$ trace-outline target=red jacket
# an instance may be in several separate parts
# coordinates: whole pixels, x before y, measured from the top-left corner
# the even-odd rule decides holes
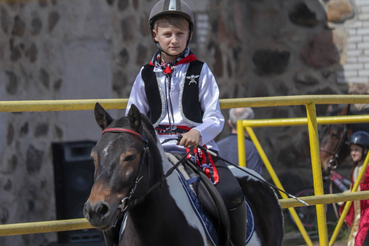
[[[360,203],[360,220],[359,225],[358,232],[355,238],[355,246],[362,246],[363,243],[367,234],[369,227],[369,200],[361,200]],[[367,168],[367,169],[362,180],[361,181],[360,186],[360,191],[369,190],[369,168]],[[355,213],[354,212],[354,208],[353,204],[352,204],[345,219],[346,223],[351,227],[354,220]],[[341,212],[343,211],[344,205],[340,208]],[[353,179],[352,182],[354,183]]]

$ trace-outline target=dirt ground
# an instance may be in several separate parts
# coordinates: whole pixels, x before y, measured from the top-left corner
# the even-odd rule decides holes
[[[305,243],[305,241],[301,235],[298,231],[292,231],[294,232],[285,233],[283,244],[283,246],[304,246],[308,245]],[[320,246],[319,239],[317,235],[310,235],[310,237],[313,243],[313,246]],[[336,241],[334,244],[334,246],[347,246],[347,242],[343,241]]]

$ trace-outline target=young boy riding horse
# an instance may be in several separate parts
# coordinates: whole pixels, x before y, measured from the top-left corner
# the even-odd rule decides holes
[[[221,113],[219,103],[219,89],[214,77],[207,64],[198,60],[190,50],[188,45],[193,33],[194,25],[194,19],[191,9],[184,1],[174,0],[160,0],[153,8],[150,14],[149,21],[152,38],[158,49],[149,64],[143,66],[134,82],[126,110],[127,115],[132,104],[135,104],[141,113],[145,114],[149,117],[157,132],[161,142],[170,137],[182,135],[181,139],[176,142],[167,142],[163,144],[164,151],[184,154],[189,153],[188,158],[194,160],[204,171],[214,184],[222,197],[229,214],[231,226],[231,240],[235,246],[244,246],[246,239],[246,209],[245,198],[236,179],[223,161],[209,155],[197,148],[198,145],[204,145],[215,153],[219,150],[213,139],[221,132],[224,124],[224,118]]]

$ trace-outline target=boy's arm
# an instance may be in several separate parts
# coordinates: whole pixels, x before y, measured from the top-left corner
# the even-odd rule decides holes
[[[200,132],[202,138],[201,139],[200,144],[205,144],[212,140],[222,131],[224,124],[224,118],[221,112],[219,102],[219,89],[214,77],[212,73],[206,63],[204,63],[203,68],[201,74],[199,78],[199,99],[202,109],[204,113],[203,118],[203,123],[193,128]]]
[[[141,68],[141,70],[137,76],[133,84],[130,94],[126,109],[125,115],[127,115],[132,104],[135,104],[141,113],[146,114],[149,110],[149,108],[145,91],[145,87],[144,82],[142,79],[141,73],[143,68]]]

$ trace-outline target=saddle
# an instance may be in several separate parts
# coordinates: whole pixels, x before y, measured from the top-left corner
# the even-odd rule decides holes
[[[219,193],[215,187],[208,178],[204,172],[195,164],[186,158],[183,162],[185,165],[180,164],[177,168],[186,181],[190,188],[195,194],[203,207],[210,216],[214,219],[217,225],[216,232],[226,241],[221,244],[223,245],[229,245],[230,241],[230,223],[227,210],[224,203],[222,198]],[[182,156],[180,154],[168,153],[166,151],[167,158],[174,166]]]

